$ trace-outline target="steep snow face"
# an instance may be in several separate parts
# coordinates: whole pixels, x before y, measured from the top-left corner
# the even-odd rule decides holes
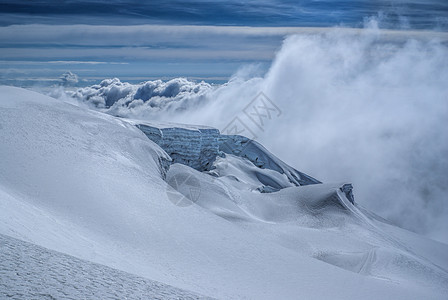
[[[392,226],[372,215],[356,204],[351,204],[345,193],[343,184],[313,184],[302,186],[292,183],[288,173],[260,167],[247,158],[228,153],[215,159],[212,170],[201,172],[183,164],[172,164],[164,177],[162,161],[171,160],[166,152],[128,121],[77,107],[22,89],[0,86],[0,233],[86,260],[195,293],[221,299],[382,299],[446,299],[448,283],[448,246],[424,238]],[[281,188],[278,192],[262,193],[263,189]],[[15,249],[3,247],[9,258]],[[283,170],[292,171],[275,161]]]
[[[219,148],[223,152],[243,157],[247,159],[260,168],[264,168],[274,170],[280,173],[285,174],[292,183],[298,186],[303,185],[316,184],[321,182],[307,175],[292,168],[268,151],[261,145],[255,141],[239,135],[221,135],[219,140],[220,144]]]
[[[218,177],[222,179],[226,178],[229,180],[236,180],[247,185],[245,189],[252,190],[257,190],[262,192],[271,191],[277,191],[284,188],[295,186],[286,175],[271,169],[263,169],[256,166],[250,161],[248,159],[230,154],[226,154],[217,158],[213,165],[213,170],[207,173],[213,176]]]

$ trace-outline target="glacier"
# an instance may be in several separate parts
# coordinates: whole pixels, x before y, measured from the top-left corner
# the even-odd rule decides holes
[[[134,120],[126,120],[136,126],[151,140],[157,144],[172,158],[172,162],[184,164],[199,171],[209,171],[215,168],[213,165],[217,157],[224,156],[228,154],[241,157],[248,160],[255,166],[261,169],[269,169],[285,175],[293,185],[298,186],[321,183],[321,182],[289,166],[267,150],[262,145],[255,141],[246,137],[238,135],[224,135],[220,133],[218,129],[202,126],[151,122]],[[270,190],[275,191],[290,186],[290,184],[280,184],[260,173],[259,180],[268,184]],[[345,185],[344,193],[351,193],[352,185]],[[350,200],[353,202],[353,195]]]
[[[171,124],[153,124],[146,122],[134,122],[137,127],[151,140],[157,144],[172,158],[173,162],[185,164],[195,169],[202,171],[210,169],[214,160],[218,154],[219,149],[218,144],[219,130],[210,127],[192,126],[182,126]]]
[[[73,275],[82,269],[93,282],[109,284],[113,290],[117,281],[108,272],[116,273],[122,288],[117,293],[129,299],[139,298],[133,292],[137,280],[139,290],[183,298],[209,297],[220,299],[382,299],[445,299],[448,292],[448,245],[437,242],[395,226],[365,209],[353,200],[352,186],[348,183],[322,183],[286,164],[258,143],[242,137],[220,135],[218,130],[207,127],[128,120],[80,107],[24,89],[0,86],[0,258],[0,270],[9,276],[0,276],[1,295],[18,293],[30,299],[36,292],[57,298],[61,291],[81,298],[90,296],[91,290],[73,290],[73,286],[85,287],[86,281],[78,282],[76,276],[66,276],[66,264],[73,264]],[[42,276],[37,286],[30,277],[43,268],[51,276],[60,276],[63,281],[53,290],[54,279]],[[10,276],[11,264],[17,266],[16,275]],[[157,281],[161,293],[151,289]],[[52,260],[34,261],[44,255]]]

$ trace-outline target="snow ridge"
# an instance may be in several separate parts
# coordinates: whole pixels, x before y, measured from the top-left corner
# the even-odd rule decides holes
[[[221,135],[219,140],[220,144],[219,147],[221,151],[248,159],[252,163],[260,168],[274,170],[282,174],[286,174],[291,183],[297,186],[316,184],[321,183],[321,182],[304,173],[298,171],[288,165],[282,161],[257,142],[246,137],[238,135]]]

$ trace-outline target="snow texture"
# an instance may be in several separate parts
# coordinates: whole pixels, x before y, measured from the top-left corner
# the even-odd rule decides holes
[[[274,170],[280,173],[285,174],[292,183],[298,186],[303,185],[316,184],[321,182],[319,181],[301,172],[300,172],[289,166],[267,150],[259,143],[246,137],[237,135],[221,135],[219,141],[219,149],[224,152],[246,158],[259,168],[264,168]]]
[[[93,263],[60,253],[0,234],[0,299],[7,299],[208,299],[208,298],[161,283],[153,281],[102,265]]]
[[[292,170],[273,158],[265,158],[257,151],[258,159],[227,153],[216,158],[210,170],[201,172],[184,164],[174,163],[166,171],[161,162],[171,160],[166,152],[128,121],[98,112],[85,109],[30,91],[9,87],[0,87],[0,234],[78,258],[83,261],[70,260],[75,270],[84,266],[87,261],[153,281],[192,292],[191,296],[202,295],[224,299],[445,299],[448,292],[448,246],[393,226],[351,201],[344,184],[321,183],[301,186],[291,182]],[[28,273],[43,265],[27,261]],[[92,274],[96,283],[107,279],[100,272]],[[20,251],[21,245],[7,240],[8,244]],[[40,285],[35,293],[48,293]],[[18,257],[18,264],[32,254]],[[259,160],[266,166],[260,169]],[[262,193],[270,189],[279,191]],[[294,173],[298,180],[304,178]],[[59,254],[52,253],[56,260]]]

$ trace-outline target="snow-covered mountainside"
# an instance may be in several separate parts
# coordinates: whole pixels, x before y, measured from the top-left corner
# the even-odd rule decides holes
[[[187,291],[181,290],[156,282],[101,265],[82,260],[0,234],[0,259],[2,263],[0,271],[0,299],[63,299],[67,298],[74,299],[205,299],[207,298]]]
[[[224,137],[212,128],[164,124],[140,123],[81,108],[27,90],[0,86],[0,215],[1,253],[0,270],[11,270],[11,260],[16,274],[0,277],[1,291],[7,295],[17,292],[11,280],[52,297],[89,297],[90,290],[81,291],[85,283],[77,281],[78,276],[66,276],[63,264],[73,264],[73,274],[85,273],[95,282],[108,284],[111,289],[117,287],[107,272],[116,272],[122,291],[136,290],[150,291],[154,281],[162,283],[160,293],[182,298],[199,295],[221,299],[445,299],[448,292],[448,246],[395,227],[365,210],[353,201],[350,185],[322,183],[291,167],[271,154],[259,144],[241,137]],[[42,269],[47,270],[54,265],[57,273],[42,273],[63,278],[56,289],[38,285],[28,277]],[[35,262],[43,255],[52,259]],[[128,298],[139,298],[134,294],[128,294]],[[13,239],[35,244],[28,245]]]

